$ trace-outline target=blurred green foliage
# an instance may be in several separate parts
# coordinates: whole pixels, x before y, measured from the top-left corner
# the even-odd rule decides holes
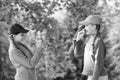
[[[46,46],[44,54],[46,54],[40,60],[40,61],[36,67],[37,69],[37,73],[38,79],[42,79],[43,80],[47,79],[51,80],[56,79],[72,80],[81,79],[81,73],[75,71],[76,67],[80,68],[73,63],[74,56],[73,58],[73,53],[69,53],[70,48],[72,45],[72,41],[74,35],[75,35],[78,25],[79,27],[78,22],[84,19],[89,15],[94,14],[100,14],[103,18],[103,26],[101,31],[103,35],[105,43],[106,43],[107,51],[106,65],[108,72],[110,80],[119,80],[120,73],[119,56],[120,38],[119,34],[120,30],[119,23],[120,9],[119,5],[120,1],[119,0],[113,1],[115,0],[0,0],[0,22],[1,20],[0,27],[0,72],[1,72],[0,76],[1,80],[13,80],[15,74],[15,70],[11,63],[9,59],[8,52],[9,43],[8,38],[8,30],[10,26],[14,23],[19,23],[30,30],[31,31],[27,34],[26,43],[30,49],[34,52],[34,50],[37,45],[40,41]],[[75,75],[78,74],[80,75]]]

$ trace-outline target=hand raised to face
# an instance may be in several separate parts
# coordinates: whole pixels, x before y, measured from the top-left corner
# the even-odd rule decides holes
[[[84,29],[80,31],[77,33],[76,41],[81,40],[79,39],[83,39],[86,34],[86,30]]]

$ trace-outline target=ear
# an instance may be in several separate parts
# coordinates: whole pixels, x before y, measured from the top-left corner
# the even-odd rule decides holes
[[[9,34],[9,39],[12,39],[10,40],[14,39],[14,35],[13,34]]]

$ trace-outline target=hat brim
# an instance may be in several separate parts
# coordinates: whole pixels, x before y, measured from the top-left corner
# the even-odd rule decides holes
[[[85,20],[78,23],[81,25],[89,25],[90,23]]]
[[[22,33],[26,33],[30,31],[26,29],[25,28],[22,32]]]

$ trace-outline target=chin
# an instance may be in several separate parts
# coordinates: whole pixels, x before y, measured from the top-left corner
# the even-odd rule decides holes
[[[90,35],[90,33],[86,33],[86,35]]]

